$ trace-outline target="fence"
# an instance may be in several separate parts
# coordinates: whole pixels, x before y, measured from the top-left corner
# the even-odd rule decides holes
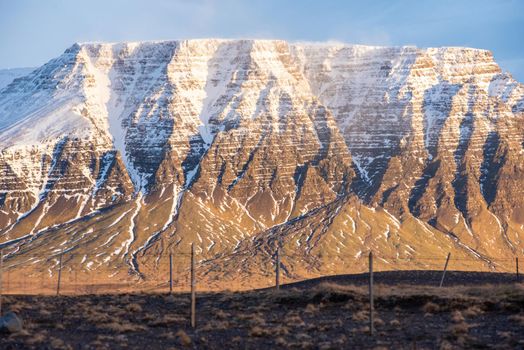
[[[122,272],[112,274],[110,269],[101,273],[80,268],[66,259],[67,253],[59,254],[56,268],[43,271],[26,270],[20,267],[14,268],[0,258],[0,292],[4,294],[89,294],[143,292],[187,292],[196,282],[202,290],[213,290],[232,289],[245,290],[257,288],[267,288],[275,286],[278,290],[283,283],[303,282],[312,278],[327,276],[322,270],[295,273],[293,268],[289,268],[290,262],[298,260],[296,256],[288,255],[281,249],[276,249],[273,254],[262,255],[262,260],[254,262],[256,277],[251,270],[246,273],[255,277],[239,281],[235,279],[243,274],[228,276],[228,271],[244,269],[243,261],[254,259],[251,255],[238,253],[220,256],[217,260],[211,259],[199,261],[196,255],[192,266],[191,253],[162,254],[141,265],[145,276],[127,274],[121,266],[116,268]],[[478,259],[446,255],[440,256],[420,256],[413,258],[390,257],[375,254],[373,262],[377,283],[401,283],[443,286],[447,283],[446,278],[450,278],[451,283],[509,283],[520,279],[518,267],[518,257],[502,259],[491,259],[489,264]],[[333,269],[329,279],[363,284],[367,281],[368,267],[367,254],[360,257],[350,256],[336,256],[345,263]],[[456,270],[473,272],[462,279],[441,273],[445,270]],[[300,267],[300,262],[294,262],[294,268]],[[223,271],[217,271],[219,264]]]
[[[168,257],[167,275],[147,283],[133,282],[108,282],[104,283],[92,281],[95,274],[84,275],[78,280],[78,271],[64,269],[64,251],[59,256],[56,279],[51,272],[48,278],[44,279],[42,273],[40,283],[31,275],[16,275],[13,279],[9,268],[4,272],[4,266],[3,251],[0,251],[0,316],[2,312],[2,294],[50,294],[55,290],[58,297],[61,293],[74,294],[92,294],[114,292],[166,292],[173,293],[178,285],[181,291],[186,291],[185,286],[189,283],[190,293],[190,326],[195,329],[197,325],[196,292],[197,288],[196,260],[194,247],[191,243],[191,252],[187,254],[177,254],[180,259],[189,256],[189,269],[176,269],[174,256],[171,252]],[[373,252],[369,252],[366,273],[359,274],[329,276],[333,278],[342,277],[347,282],[359,283],[367,282],[369,290],[369,334],[374,336],[374,286],[376,278],[376,262],[380,261],[388,263],[404,260],[413,266],[413,259],[402,259],[395,257],[374,256]],[[438,285],[441,289],[445,284],[447,271],[454,262],[449,252],[445,258],[429,257],[423,258],[419,257],[415,260],[425,266],[433,266],[442,269],[409,271],[413,274],[418,275],[418,284],[436,285],[435,275],[439,281]],[[505,259],[491,260],[487,267],[491,271],[498,266],[499,270],[507,268],[509,260],[514,260],[515,266],[514,275],[511,273],[485,274],[476,282],[487,283],[497,283],[520,282],[519,267],[519,260],[516,256],[514,259]],[[271,259],[274,259],[274,284],[269,284],[265,287],[273,287],[278,291],[281,287],[281,273],[283,266],[281,249],[277,247]],[[384,277],[381,282],[398,283],[415,282],[414,278],[398,269],[392,269],[382,272],[390,275]],[[478,259],[456,258],[456,262],[478,262]],[[289,280],[286,282],[299,282],[298,278]],[[429,272],[433,277],[423,274]],[[480,270],[475,274],[484,274]],[[471,284],[476,281],[466,281]],[[397,273],[396,277],[392,274]]]

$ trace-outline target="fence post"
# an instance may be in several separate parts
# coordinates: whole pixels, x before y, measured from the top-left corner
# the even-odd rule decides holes
[[[518,257],[515,258],[516,264],[516,279],[518,283],[519,281],[519,270]]]
[[[62,265],[62,259],[64,250],[62,248],[62,250],[59,257],[59,268],[58,273],[57,288],[56,295],[59,296],[60,290],[61,277]]]
[[[373,253],[374,252],[370,251],[369,256],[369,303],[370,307],[369,314],[369,318],[370,323],[369,325],[370,333],[373,337],[374,331],[374,306],[373,285]]]
[[[173,267],[172,252],[170,252],[169,257],[169,272],[170,276],[169,285],[169,291],[171,295],[173,291]]]
[[[276,290],[279,290],[280,288],[280,247],[277,246],[276,253],[276,271],[275,282]]]
[[[195,292],[196,285],[195,270],[194,245],[192,242],[191,247],[191,327],[194,328],[196,327],[196,290]]]
[[[2,315],[2,303],[3,285],[3,250],[4,249],[0,250],[0,318]]]
[[[450,259],[451,253],[448,253],[444,268],[442,276],[439,287],[442,287],[443,285],[444,280],[448,265]]]

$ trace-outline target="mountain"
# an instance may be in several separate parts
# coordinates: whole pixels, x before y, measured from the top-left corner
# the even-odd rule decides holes
[[[325,43],[295,43],[261,40],[191,40],[111,44],[100,43],[74,44],[60,56],[0,90],[0,241],[6,252],[9,267],[27,274],[55,273],[59,253],[64,250],[64,263],[79,274],[112,281],[140,277],[148,281],[165,276],[169,251],[174,253],[177,266],[186,266],[190,243],[195,244],[200,274],[210,285],[264,285],[273,274],[276,245],[281,244],[283,270],[287,278],[302,278],[334,273],[363,271],[369,249],[379,256],[377,269],[431,268],[436,260],[452,252],[454,268],[504,270],[514,262],[502,260],[524,252],[524,86],[499,68],[490,51],[467,48],[378,47]]]
[[[35,68],[13,68],[9,69],[0,69],[0,89],[2,89],[6,86],[10,84],[14,79],[24,76],[32,72]]]

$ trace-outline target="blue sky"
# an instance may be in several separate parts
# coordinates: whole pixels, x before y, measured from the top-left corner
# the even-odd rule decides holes
[[[524,82],[524,1],[516,0],[440,0],[356,1],[316,0],[220,0],[78,0],[0,0],[0,68],[8,68],[40,65],[61,53],[74,42],[95,41],[126,41],[215,37],[230,38],[277,38],[289,40],[325,41],[330,40],[373,45],[416,45],[420,47],[439,46],[467,46],[492,50],[498,63],[506,70],[510,71],[520,82]]]

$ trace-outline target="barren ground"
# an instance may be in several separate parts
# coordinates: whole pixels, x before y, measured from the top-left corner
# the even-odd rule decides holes
[[[448,285],[443,288],[433,287],[437,274],[425,276],[426,285],[414,284],[413,277],[403,278],[408,272],[395,274],[377,274],[375,290],[375,336],[369,334],[369,309],[366,280],[363,275],[312,280],[288,286],[279,291],[263,290],[244,292],[199,293],[197,304],[197,327],[194,331],[189,325],[189,293],[179,293],[169,296],[165,294],[130,294],[63,296],[23,296],[13,295],[5,297],[3,309],[17,312],[25,322],[25,330],[17,334],[0,336],[0,349],[51,348],[96,349],[159,349],[180,348],[213,349],[237,348],[244,349],[305,348],[317,349],[362,348],[425,349],[481,348],[524,349],[524,285],[509,281],[509,276],[497,275],[475,275],[464,273],[450,273]],[[479,284],[479,278],[486,281]]]

